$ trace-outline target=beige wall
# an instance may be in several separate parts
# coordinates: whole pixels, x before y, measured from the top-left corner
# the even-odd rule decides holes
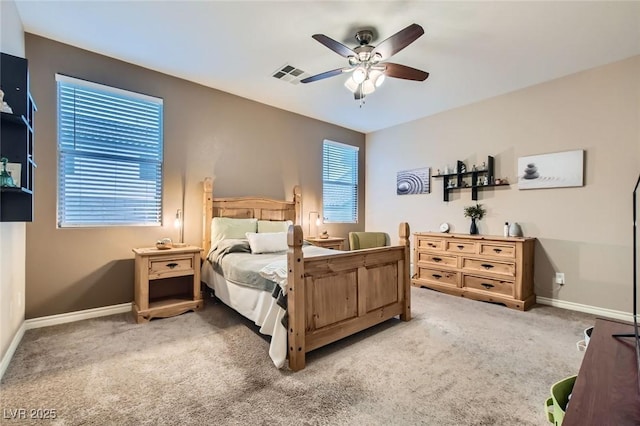
[[[322,141],[327,138],[360,147],[361,165],[365,154],[363,134],[281,110],[33,35],[26,33],[26,53],[30,62],[32,91],[38,106],[35,155],[38,166],[35,183],[35,220],[27,228],[27,298],[26,317],[30,318],[128,302],[133,298],[133,247],[149,246],[163,236],[178,237],[172,221],[185,193],[185,242],[200,245],[201,226],[201,179],[206,176],[215,176],[214,193],[219,196],[260,195],[291,200],[293,185],[302,185],[304,219],[308,212],[320,209]],[[56,94],[55,72],[164,98],[164,226],[78,229],[56,229]],[[359,224],[326,226],[332,235],[345,235],[350,230],[364,230],[364,189],[361,193],[361,212]],[[360,187],[364,188],[364,167],[361,167]]]
[[[396,173],[400,170],[431,166],[432,174],[457,160],[465,161],[467,165],[480,164],[490,154],[496,158],[497,176],[510,178],[511,186],[482,192],[478,201],[487,208],[488,216],[479,223],[480,234],[502,235],[504,221],[520,223],[526,236],[537,237],[535,276],[535,289],[538,296],[627,312],[631,312],[632,275],[631,193],[639,172],[640,56],[586,71],[409,123],[367,135],[366,178],[366,229],[394,232],[397,221],[408,220],[413,231],[437,231],[440,223],[446,221],[453,225],[453,232],[469,233],[469,220],[463,217],[463,208],[472,204],[470,190],[455,191],[449,203],[443,202],[442,179],[431,178],[432,192],[427,195],[397,196],[395,192]],[[584,187],[519,191],[516,183],[518,157],[576,149],[586,150]],[[566,285],[560,288],[551,284],[556,271],[566,273]]]
[[[25,247],[26,229],[24,223],[0,223],[0,359],[2,359],[15,335],[25,318]],[[24,36],[22,24],[13,0],[0,1],[0,51],[24,58]]]

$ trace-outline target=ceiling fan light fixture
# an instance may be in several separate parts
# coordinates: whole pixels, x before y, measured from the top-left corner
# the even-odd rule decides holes
[[[375,46],[369,45],[373,38],[373,30],[361,30],[356,33],[356,39],[359,45],[352,49],[333,39],[323,34],[315,34],[311,36],[326,47],[348,60],[349,67],[335,69],[302,79],[301,83],[308,83],[339,75],[343,73],[351,73],[349,77],[344,83],[345,87],[353,94],[355,99],[359,101],[362,108],[365,96],[372,93],[383,84],[387,76],[398,79],[424,81],[430,73],[403,65],[387,62],[390,57],[398,53],[424,34],[424,29],[419,25],[414,23],[399,31]]]
[[[384,81],[386,76],[385,75],[382,71],[374,70],[370,71],[369,79],[372,80],[376,88],[380,87]]]
[[[364,82],[367,77],[367,73],[365,68],[361,66],[360,66],[353,71],[352,78],[357,84]]]
[[[362,84],[362,92],[364,95],[368,95],[374,92],[376,88],[376,87],[371,79],[366,79]]]
[[[355,93],[358,88],[359,84],[355,82],[353,78],[351,77],[349,77],[345,82],[345,86],[350,92]]]

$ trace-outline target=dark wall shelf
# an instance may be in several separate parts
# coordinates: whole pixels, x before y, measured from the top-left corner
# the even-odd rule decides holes
[[[4,93],[4,100],[12,109],[12,113],[0,112],[0,157],[6,157],[9,163],[20,163],[19,187],[0,187],[0,222],[27,222],[33,220],[33,190],[35,162],[33,160],[34,138],[34,126],[33,119],[36,107],[29,92],[29,86],[28,63],[26,59],[6,54],[1,52],[0,86]]]
[[[478,199],[478,191],[488,188],[503,186],[509,186],[509,183],[491,183],[495,181],[494,170],[494,157],[488,156],[486,167],[481,170],[473,170],[456,173],[440,174],[432,176],[435,178],[443,178],[443,198],[445,202],[449,202],[449,195],[451,191],[463,189],[471,189],[471,197],[474,201]],[[460,170],[464,164],[462,161],[457,161],[457,165],[456,170]],[[470,177],[470,183],[464,179]],[[485,177],[488,183],[484,185]]]

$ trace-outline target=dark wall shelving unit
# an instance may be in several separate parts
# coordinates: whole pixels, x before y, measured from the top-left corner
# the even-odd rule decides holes
[[[34,115],[36,107],[29,90],[29,84],[28,63],[26,59],[0,52],[0,87],[4,93],[4,101],[12,108],[12,113],[6,112],[0,112],[0,157],[6,157],[10,163],[21,163],[19,186],[15,187],[0,187],[0,222],[29,222],[33,220],[33,206],[34,172],[36,165],[34,161]]]
[[[463,189],[471,189],[471,197],[474,201],[478,199],[478,192],[487,188],[503,186],[509,186],[509,183],[492,183],[495,181],[494,170],[494,157],[488,156],[486,167],[481,170],[471,170],[460,172],[465,163],[458,160],[456,168],[457,173],[442,174],[434,175],[433,178],[443,178],[443,201],[449,202],[449,195],[451,191]],[[482,183],[486,176],[488,184]],[[466,177],[470,177],[470,182],[466,182]]]

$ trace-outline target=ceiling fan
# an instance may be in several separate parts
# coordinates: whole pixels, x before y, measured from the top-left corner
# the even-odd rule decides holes
[[[376,88],[380,86],[386,76],[395,78],[419,81],[425,81],[429,75],[427,72],[403,65],[385,61],[406,47],[425,33],[420,25],[413,23],[375,46],[369,44],[373,38],[373,32],[369,30],[360,30],[354,36],[360,45],[352,49],[335,40],[323,34],[316,34],[311,37],[340,55],[348,59],[349,66],[328,71],[302,79],[301,83],[309,83],[345,73],[352,73],[350,78],[346,81],[345,86],[352,91],[356,100],[362,100],[365,96],[374,92]]]

